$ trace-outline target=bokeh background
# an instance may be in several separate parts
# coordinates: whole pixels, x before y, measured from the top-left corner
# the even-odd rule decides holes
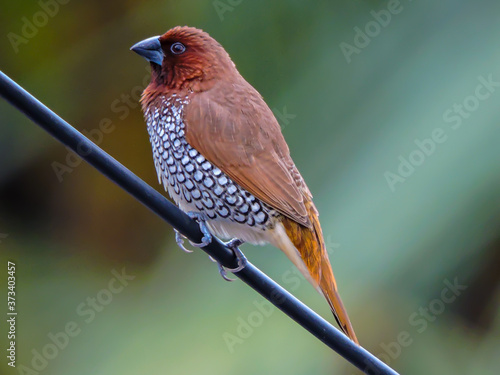
[[[90,132],[101,147],[159,191],[146,130],[137,101],[148,76],[148,63],[128,50],[133,43],[183,24],[205,29],[226,48],[244,77],[260,91],[277,115],[295,161],[314,194],[340,290],[362,345],[403,374],[498,374],[500,367],[499,279],[500,275],[499,83],[479,89],[481,99],[473,98],[482,79],[500,83],[500,2],[441,1],[333,1],[329,2],[240,0],[200,1],[0,1],[0,68],[81,131]],[[225,283],[203,251],[187,255],[177,248],[170,227],[84,162],[79,163],[67,149],[0,99],[0,311],[6,312],[6,260],[17,263],[17,372],[6,365],[6,316],[1,316],[0,374],[18,374],[21,364],[42,374],[274,374],[359,374],[356,369],[278,311],[260,307],[264,300],[241,282]],[[292,264],[276,248],[242,246],[250,260],[328,320],[333,321],[325,300],[293,272]],[[74,321],[79,332],[54,353],[51,339]],[[422,159],[417,145],[437,132],[444,134]],[[124,269],[130,279],[119,293],[110,293],[109,284]],[[465,102],[467,107],[451,122],[445,118]],[[411,159],[417,167],[400,166]],[[58,176],[53,166],[67,168]],[[101,123],[107,123],[106,133],[98,129]],[[363,39],[358,30],[372,34]]]

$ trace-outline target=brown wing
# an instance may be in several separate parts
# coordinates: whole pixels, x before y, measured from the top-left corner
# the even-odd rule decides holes
[[[289,218],[307,227],[311,227],[303,197],[310,197],[310,193],[294,164],[290,156],[288,147],[281,133],[280,127],[272,112],[257,91],[245,81],[239,83],[233,84],[222,82],[208,91],[194,94],[185,112],[186,135],[187,142],[234,181],[258,198]]]

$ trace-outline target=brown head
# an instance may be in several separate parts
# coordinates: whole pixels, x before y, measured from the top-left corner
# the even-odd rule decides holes
[[[182,27],[178,26],[171,29],[161,36],[151,37],[136,44],[130,49],[143,57],[151,63],[152,79],[147,91],[174,93],[180,91],[196,92],[210,89],[217,81],[238,73],[228,54],[218,42],[202,30],[186,26]]]

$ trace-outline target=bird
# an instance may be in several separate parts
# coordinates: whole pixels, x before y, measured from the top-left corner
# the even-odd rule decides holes
[[[257,90],[241,76],[226,50],[204,30],[186,26],[176,26],[162,35],[148,38],[133,45],[131,49],[151,63],[151,81],[142,94],[141,104],[152,148],[155,167],[159,181],[179,208],[203,224],[204,240],[199,246],[206,245],[211,233],[218,237],[232,240],[232,249],[245,242],[257,245],[270,244],[283,251],[317,291],[325,297],[341,330],[353,341],[360,345],[340,296],[326,249],[318,214],[309,189],[294,163],[278,122],[273,113]]]

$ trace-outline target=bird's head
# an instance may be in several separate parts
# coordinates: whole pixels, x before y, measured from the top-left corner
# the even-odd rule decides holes
[[[217,80],[227,78],[233,74],[237,74],[237,70],[224,48],[214,39],[200,29],[179,26],[169,30],[165,34],[146,39],[134,45],[131,50],[139,54],[151,63],[152,75],[151,85],[156,89],[202,91],[209,89]]]

